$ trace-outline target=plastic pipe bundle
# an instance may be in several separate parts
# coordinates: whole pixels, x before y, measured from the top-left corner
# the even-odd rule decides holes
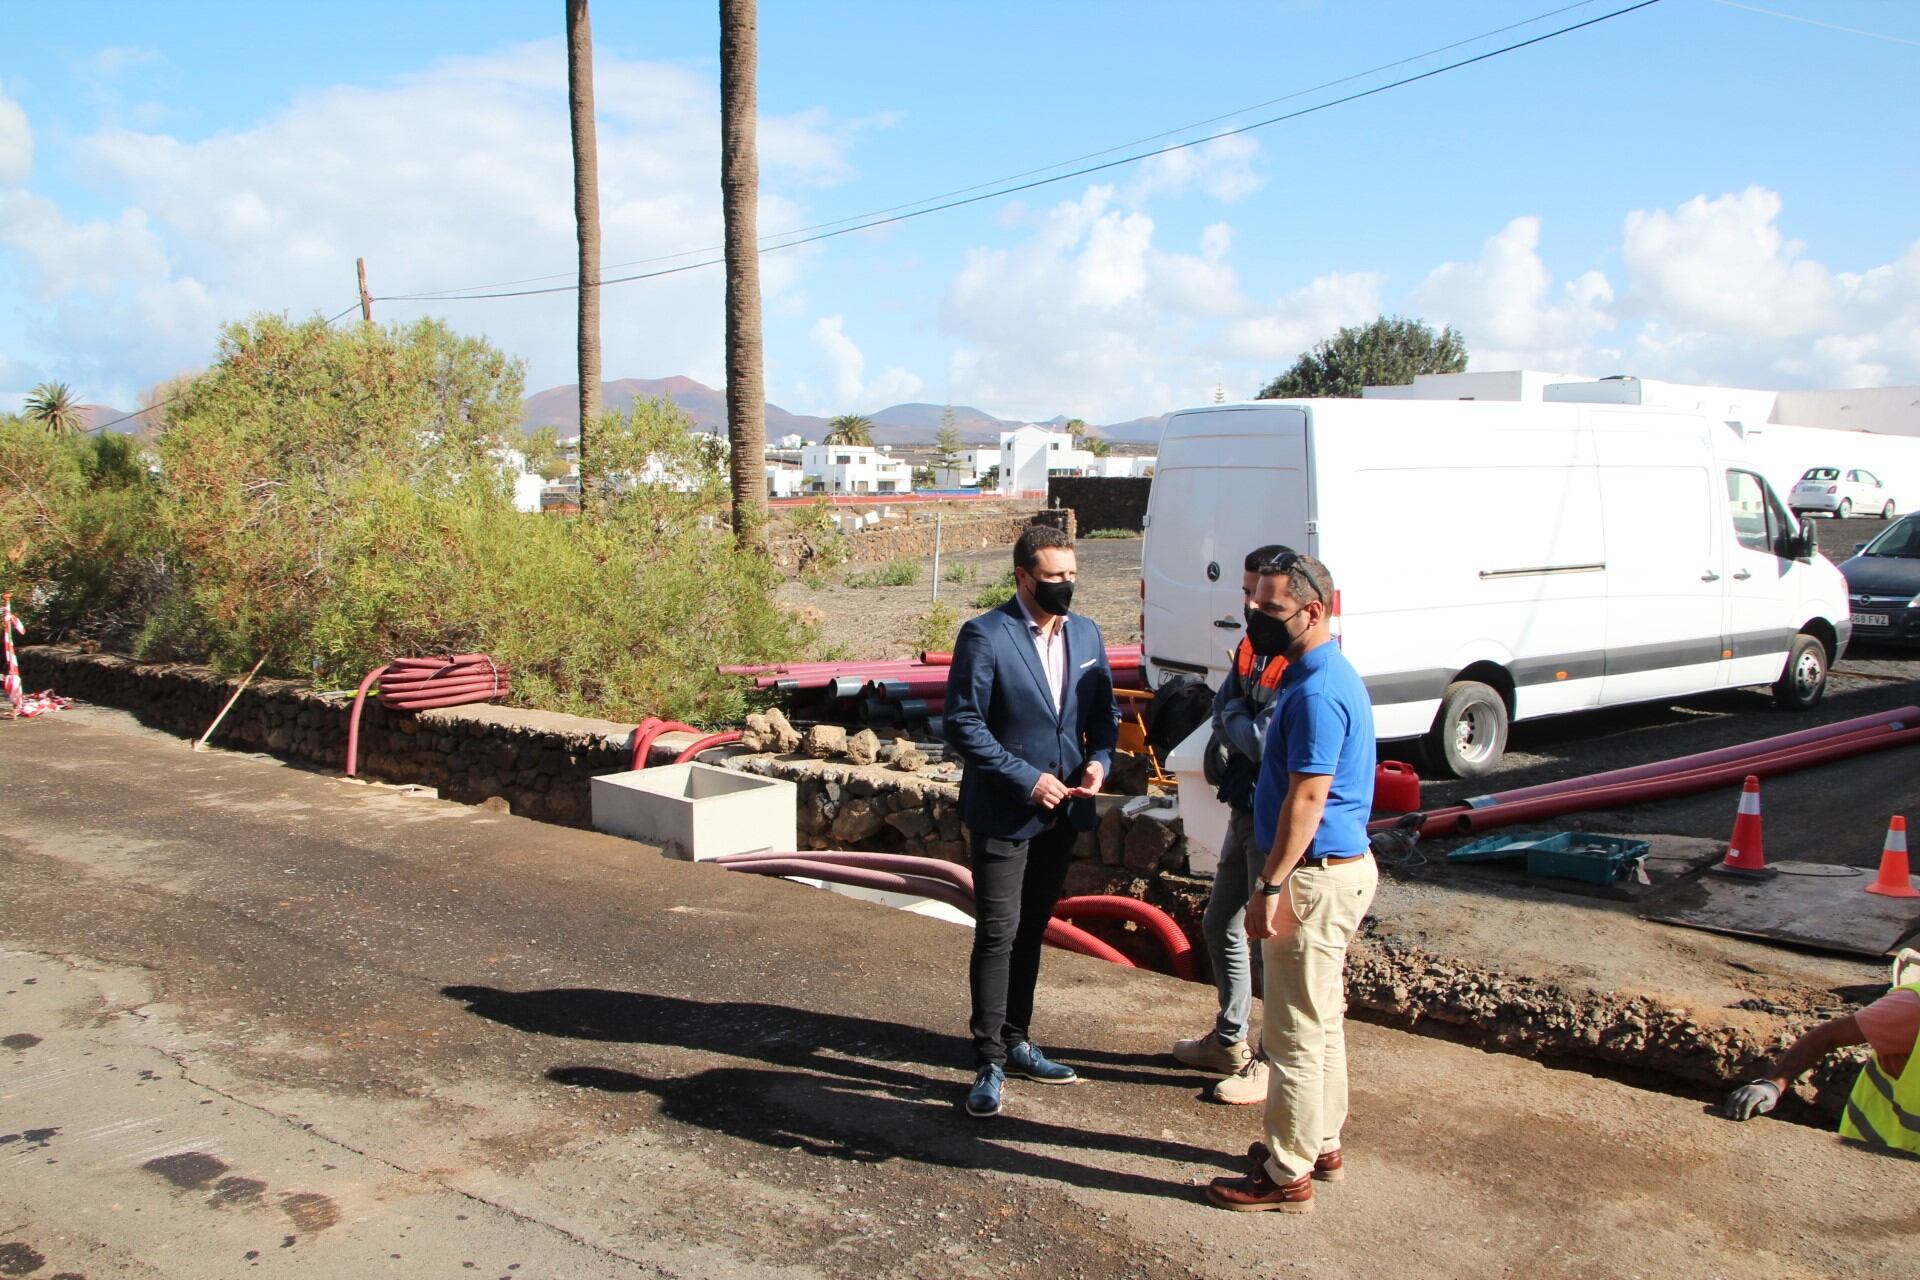
[[[731,854],[714,860],[730,869],[785,876],[798,876],[916,894],[942,901],[976,916],[973,876],[969,868],[943,860],[900,854],[830,851]],[[1189,940],[1169,915],[1150,904],[1122,896],[1092,895],[1061,899],[1044,934],[1047,944],[1135,968],[1121,953],[1070,923],[1072,919],[1119,919],[1143,927],[1162,947],[1175,974],[1185,980],[1198,981],[1196,958]]]
[[[447,657],[401,658],[370,671],[357,688],[349,721],[346,775],[357,776],[357,744],[360,720],[368,691],[378,681],[378,700],[389,709],[413,712],[489,701],[509,693],[509,668],[485,654],[466,654]]]
[[[1430,838],[1490,830],[1509,825],[1690,795],[1742,780],[1747,775],[1766,777],[1899,746],[1920,743],[1920,707],[1912,707],[1710,752],[1549,784],[1476,798],[1471,802],[1421,815],[1420,836]],[[1369,823],[1370,832],[1391,829],[1400,819],[1391,818]]]

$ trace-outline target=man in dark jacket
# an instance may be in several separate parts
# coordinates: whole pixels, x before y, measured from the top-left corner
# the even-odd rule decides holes
[[[1078,569],[1075,550],[1063,530],[1032,524],[1014,545],[1015,599],[964,624],[956,643],[945,700],[945,736],[964,764],[959,800],[975,882],[977,915],[970,969],[976,1080],[965,1101],[968,1113],[985,1118],[999,1112],[1007,1073],[1046,1083],[1073,1083],[1074,1069],[1049,1061],[1028,1037],[1044,929],[1061,894],[1074,840],[1095,825],[1094,800],[1110,768],[1118,719],[1103,638],[1092,620],[1068,612]]]
[[[1172,1054],[1183,1064],[1226,1074],[1210,1091],[1215,1101],[1232,1104],[1263,1103],[1267,1093],[1267,1064],[1247,1041],[1253,993],[1251,954],[1244,926],[1245,906],[1267,851],[1255,845],[1252,809],[1265,732],[1286,663],[1285,657],[1258,653],[1245,635],[1234,651],[1233,665],[1217,690],[1213,711],[1214,737],[1225,747],[1226,761],[1218,797],[1229,806],[1230,819],[1202,924],[1220,1005],[1214,1029],[1201,1037],[1176,1041]],[[1259,568],[1291,553],[1290,547],[1274,544],[1249,552],[1243,563],[1243,609],[1248,608],[1259,582]]]

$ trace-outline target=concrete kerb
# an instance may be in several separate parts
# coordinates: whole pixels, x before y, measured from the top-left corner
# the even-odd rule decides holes
[[[1722,940],[1688,949],[1671,942],[1677,932],[1614,912],[1517,891],[1489,894],[1389,877],[1349,964],[1349,999],[1362,1017],[1433,1030],[1484,1048],[1675,1083],[1685,1092],[1716,1088],[1750,1070],[1811,1023],[1845,1008],[1872,980],[1871,968],[1849,962],[1786,961],[1777,949]],[[362,725],[362,772],[385,781],[434,787],[448,800],[502,803],[519,815],[579,827],[588,826],[590,778],[629,768],[634,726],[478,704],[408,716],[369,706]],[[706,762],[796,782],[800,843],[805,848],[858,847],[967,861],[952,777],[749,752],[733,746],[702,754]],[[146,663],[54,645],[21,649],[26,684],[130,711],[144,723],[190,740],[202,731],[237,683],[201,667]],[[1080,844],[1067,892],[1121,893],[1168,909],[1204,955],[1199,926],[1210,882],[1186,877],[1178,823],[1125,824],[1114,811]],[[236,704],[212,745],[238,746],[333,770],[344,760],[346,708],[292,682],[257,680]],[[1555,930],[1564,938],[1587,937],[1585,957],[1514,951],[1500,937],[1538,928],[1542,917],[1571,912]],[[1591,981],[1589,958],[1621,949],[1666,953],[1674,968],[1655,979],[1633,972]],[[1837,1115],[1855,1070],[1850,1059],[1835,1058],[1802,1091],[1815,1116]],[[669,763],[693,738],[671,733],[652,744],[651,761]],[[1748,998],[1727,999],[1728,969],[1753,973]],[[1476,922],[1490,943],[1476,954],[1461,921]],[[1139,955],[1152,954],[1118,929],[1107,938]],[[1406,912],[1417,906],[1431,927],[1406,927]]]

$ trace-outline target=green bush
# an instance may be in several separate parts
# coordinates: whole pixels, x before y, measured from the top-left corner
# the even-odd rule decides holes
[[[738,551],[727,529],[723,451],[668,400],[645,402],[591,425],[581,467],[586,513],[569,519],[516,512],[499,449],[517,436],[522,383],[517,362],[434,321],[384,329],[262,317],[224,331],[217,363],[170,408],[156,475],[119,439],[61,442],[0,420],[0,574],[24,605],[72,625],[139,627],[137,653],[208,661],[231,672],[266,654],[268,670],[342,685],[396,655],[485,651],[513,667],[514,703],[631,721],[649,714],[708,721],[738,718],[747,701],[742,682],[716,674],[716,663],[789,659],[813,644],[813,635],[771,602],[778,576],[766,556]]]
[[[22,419],[0,414],[0,590],[9,591],[34,643],[86,635],[117,643],[129,641],[166,582],[169,573],[168,538],[158,517],[159,485],[135,440],[122,435],[56,436]]]
[[[1015,596],[1016,590],[1014,583],[1009,580],[1001,580],[988,585],[977,594],[973,602],[975,609],[985,610],[999,607]]]
[[[1131,530],[1114,528],[1099,529],[1080,535],[1088,539],[1118,540],[1138,538],[1142,535],[1138,532]]]
[[[977,568],[974,564],[956,562],[948,565],[942,574],[942,581],[958,585],[972,585],[977,579]]]
[[[872,570],[848,574],[845,583],[848,587],[863,589],[885,587],[912,586],[920,580],[920,565],[910,558],[896,558]]]
[[[933,650],[951,651],[956,640],[961,619],[955,609],[943,602],[935,602],[929,612],[919,617],[916,635],[917,651]]]

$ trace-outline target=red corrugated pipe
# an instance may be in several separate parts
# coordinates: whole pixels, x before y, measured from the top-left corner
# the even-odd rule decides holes
[[[801,856],[758,855],[749,857],[717,859],[726,869],[754,874],[802,877],[928,897],[947,903],[971,915],[976,914],[972,895],[943,879],[861,867]],[[1061,919],[1050,920],[1044,936],[1048,944],[1130,968],[1135,966],[1122,953]]]
[[[695,741],[676,755],[674,764],[692,762],[699,753],[712,748],[740,741],[744,735],[739,731],[725,731],[710,734]]]
[[[1198,969],[1190,940],[1166,913],[1140,900],[1118,895],[1085,895],[1062,899],[1054,908],[1054,918],[1072,921],[1087,919],[1118,919],[1138,924],[1153,935],[1169,959],[1174,974],[1184,980],[1199,981]]]
[[[509,692],[509,668],[483,653],[441,657],[396,659],[367,673],[357,688],[349,720],[346,775],[357,776],[357,750],[360,719],[369,689],[378,681],[380,704],[392,710],[417,711],[489,701]]]
[[[690,725],[650,717],[635,728],[631,769],[638,770],[647,767],[650,748],[657,737],[668,732],[682,732],[700,735],[705,731]]]

